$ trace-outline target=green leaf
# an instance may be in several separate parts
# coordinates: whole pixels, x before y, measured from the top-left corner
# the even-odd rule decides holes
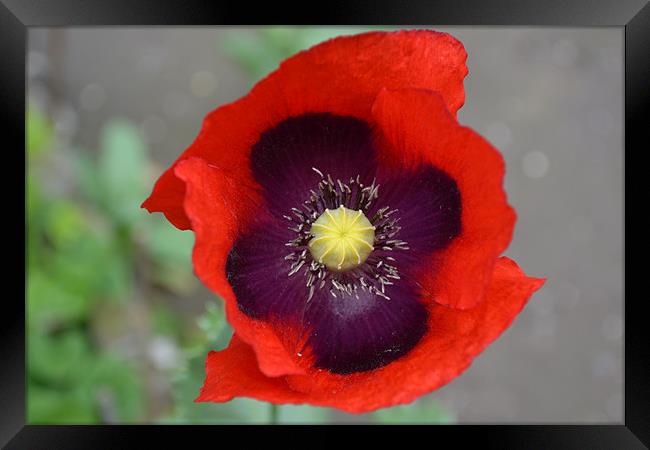
[[[192,397],[185,399],[186,404],[178,405],[176,410],[171,414],[165,417],[161,418],[159,422],[165,424],[268,424],[268,404],[255,400],[244,398],[238,398],[226,403],[196,403],[191,401]]]
[[[298,52],[309,48],[317,44],[338,36],[351,35],[369,31],[372,27],[295,27],[275,26],[261,29],[260,32],[264,39],[271,45],[282,50],[283,58],[290,56]]]
[[[63,324],[83,321],[88,315],[91,301],[88,297],[77,295],[70,292],[57,280],[51,279],[40,270],[33,269],[27,279],[27,303],[28,323],[30,327],[35,327],[41,330],[53,329]]]
[[[43,201],[37,177],[28,172],[26,184],[26,223],[27,245],[27,261],[28,267],[35,267],[40,260],[43,228],[45,220],[44,216],[47,209]]]
[[[172,413],[160,419],[161,423],[178,424],[182,423],[203,424],[234,424],[238,423],[255,424],[268,424],[269,412],[269,407],[266,403],[246,398],[238,398],[226,403],[197,403],[192,401],[197,397],[205,376],[205,360],[208,350],[207,348],[196,356],[188,359],[185,369],[176,373],[173,390],[175,407]]]
[[[147,150],[137,127],[129,122],[122,120],[111,120],[102,131],[100,142],[101,151],[98,166],[104,200],[109,213],[120,223],[130,224],[141,217],[140,204],[145,197],[148,189],[147,160]]]
[[[252,81],[256,81],[277,68],[282,60],[300,51],[308,48],[318,43],[336,36],[354,34],[371,30],[371,27],[291,27],[282,26],[262,28],[251,34],[245,34],[240,29],[229,33],[223,43],[222,48],[225,52],[229,56],[244,69]]]
[[[82,381],[86,375],[88,367],[91,363],[91,355],[88,341],[86,336],[78,330],[71,330],[55,335],[48,335],[32,329],[29,334],[28,345],[28,372],[30,377],[42,383],[47,383],[62,386],[73,387]]]
[[[86,230],[75,235],[66,246],[49,255],[48,264],[48,273],[71,292],[93,300],[100,299],[124,300],[130,291],[134,280],[134,276],[130,254],[123,251],[122,246],[116,245],[117,241],[109,231],[95,224],[87,224]]]
[[[239,398],[223,404],[192,402],[197,396],[205,378],[205,361],[209,350],[217,350],[225,346],[232,333],[225,320],[223,307],[215,302],[206,304],[206,311],[199,320],[199,325],[206,335],[202,347],[189,349],[185,351],[186,358],[183,367],[176,371],[173,378],[173,395],[175,407],[171,413],[161,419],[161,423],[190,423],[213,424],[239,423],[258,424],[268,423],[269,415],[269,404],[246,398]]]
[[[80,389],[66,390],[62,390],[43,387],[29,383],[27,391],[27,422],[30,424],[85,424],[96,423],[97,419],[93,402]]]
[[[187,270],[191,269],[191,254],[194,241],[193,233],[186,231],[180,231],[171,225],[160,215],[152,215],[147,218],[148,225],[147,236],[144,236],[148,248],[153,259],[160,262],[165,262],[184,265]]]
[[[177,337],[180,331],[182,325],[180,317],[170,308],[165,305],[158,305],[153,309],[152,318],[152,329],[153,333],[160,335]]]
[[[226,37],[223,43],[222,48],[227,55],[239,65],[248,74],[251,81],[257,80],[263,76],[277,68],[279,62],[283,59],[284,53],[279,49],[272,47],[267,44],[256,35],[245,35],[239,31],[231,34]]]
[[[379,28],[375,27],[309,27],[302,29],[298,43],[295,45],[300,46],[300,50],[309,48],[317,44],[336,37],[357,34],[366,32]]]
[[[78,240],[81,235],[86,231],[87,225],[81,208],[69,201],[64,200],[60,200],[51,203],[48,209],[47,226],[46,232],[53,244],[58,247],[62,247]]]
[[[206,338],[206,345],[211,345],[214,347],[219,336],[227,325],[223,306],[215,301],[206,304],[206,311],[197,321],[200,328],[205,334]]]
[[[160,215],[151,215],[141,225],[146,224],[146,228],[137,231],[145,245],[154,264],[152,276],[155,282],[180,295],[187,295],[196,285],[196,279],[193,273],[191,262],[192,250],[194,239],[193,233],[180,231],[172,226]]]
[[[327,408],[315,407],[307,405],[278,405],[278,423],[283,424],[318,424],[329,423],[331,416],[331,409]]]
[[[145,393],[141,375],[131,364],[111,356],[107,355],[98,357],[88,369],[83,386],[87,394],[96,401],[102,421],[112,423],[121,422],[136,422],[143,419],[145,411]]]
[[[370,414],[371,419],[376,423],[385,424],[448,424],[455,423],[456,419],[452,413],[436,402],[426,398],[418,401],[410,405],[397,406],[379,410]]]
[[[48,148],[53,135],[52,130],[52,126],[48,119],[37,107],[32,104],[30,104],[27,109],[27,116],[26,120],[27,132],[27,152],[28,158],[37,158],[43,155]]]
[[[72,162],[78,188],[84,198],[94,205],[101,205],[103,201],[102,181],[98,176],[98,164],[93,159],[90,152],[79,149],[74,149],[74,158],[72,158]]]

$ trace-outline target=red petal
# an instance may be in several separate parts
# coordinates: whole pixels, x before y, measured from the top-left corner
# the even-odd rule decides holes
[[[209,353],[206,362],[206,380],[196,401],[226,402],[240,396],[258,398],[263,398],[267,401],[278,403],[304,403],[304,394],[291,390],[283,377],[267,377],[260,371],[254,351],[235,334],[232,338],[228,347],[222,351]]]
[[[209,354],[206,364],[206,380],[197,401],[227,401],[237,396],[245,396],[276,403],[308,403],[319,406],[329,406],[355,413],[368,412],[379,408],[406,403],[447,383],[467,369],[474,358],[507,328],[524,306],[533,292],[540,288],[545,280],[527,277],[512,260],[502,257],[497,260],[486,300],[476,307],[465,310],[455,309],[435,304],[430,305],[430,331],[408,355],[378,370],[345,376],[333,375],[325,371],[311,370],[308,374],[271,378],[265,377],[255,364],[253,352],[234,336],[229,349]]]
[[[376,32],[336,38],[299,53],[283,62],[279,68],[257,84],[248,95],[235,102],[216,109],[207,116],[198,137],[176,162],[191,156],[198,156],[223,169],[234,181],[251,184],[248,160],[250,149],[262,132],[289,117],[309,112],[329,112],[335,114],[355,116],[362,119],[370,119],[372,103],[381,88],[402,88],[409,87],[433,89],[439,92],[454,115],[464,102],[463,78],[467,75],[465,51],[461,43],[448,34],[431,31],[420,31]],[[173,167],[165,172],[157,182],[151,195],[142,205],[151,212],[164,212],[167,218],[178,228],[187,229],[190,223],[182,207],[184,184],[174,176]]]
[[[430,261],[422,264],[423,272],[420,277],[424,297],[433,299],[438,303],[459,308],[470,308],[483,300],[497,258],[510,243],[516,217],[513,209],[509,206],[503,189],[504,163],[498,151],[471,129],[459,125],[446,108],[443,100],[436,92],[423,90],[406,89],[390,91],[386,89],[380,93],[373,108],[375,119],[381,131],[380,141],[385,140],[381,153],[384,164],[419,164],[426,162],[444,171],[456,181],[461,194],[461,231],[448,248],[435,254]]]
[[[225,300],[227,319],[243,340],[255,346],[261,370],[267,375],[274,376],[292,373],[304,373],[291,359],[270,325],[263,322],[250,319],[239,310],[233,291],[226,277],[225,264],[227,256],[240,229],[239,218],[249,214],[257,208],[259,199],[253,191],[237,184],[220,169],[209,165],[201,158],[189,158],[176,165],[175,174],[186,183],[184,207],[195,234],[195,243],[193,251],[193,263],[196,274],[205,284]]]

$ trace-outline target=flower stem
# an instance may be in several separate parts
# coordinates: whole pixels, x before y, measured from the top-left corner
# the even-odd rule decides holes
[[[275,404],[271,403],[270,404],[270,414],[269,423],[272,425],[278,424],[279,410],[279,406]]]

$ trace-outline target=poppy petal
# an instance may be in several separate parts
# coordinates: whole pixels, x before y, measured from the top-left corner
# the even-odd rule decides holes
[[[252,149],[250,163],[255,180],[260,184],[269,210],[289,215],[291,208],[302,205],[310,197],[310,190],[314,190],[321,178],[315,169],[327,176],[344,181],[359,176],[363,183],[370,184],[376,170],[376,153],[370,126],[364,121],[348,116],[340,116],[327,113],[311,113],[287,119],[271,129],[264,132]]]
[[[377,183],[379,187],[379,197],[369,215],[373,214],[376,209],[387,206],[396,211],[394,215],[399,219],[400,230],[395,237],[406,242],[408,250],[395,255],[402,265],[421,265],[422,259],[433,252],[446,248],[460,232],[462,203],[456,182],[444,172],[427,164],[421,164],[414,168],[391,168],[381,167],[377,175]]]
[[[499,152],[480,136],[469,128],[459,125],[447,109],[441,96],[437,92],[415,89],[384,90],[378,95],[373,112],[381,134],[379,138],[379,165],[386,167],[405,165],[416,166],[429,164],[445,173],[456,182],[460,194],[461,210],[461,231],[445,250],[434,252],[427,263],[420,264],[424,268],[420,278],[424,297],[433,299],[438,303],[458,308],[471,308],[484,299],[496,259],[510,243],[516,217],[513,209],[509,206],[503,189],[504,165],[503,159]]]
[[[209,165],[204,160],[197,158],[188,158],[176,166],[176,175],[186,183],[184,207],[195,234],[195,242],[193,252],[193,264],[197,275],[205,285],[223,298],[228,321],[244,341],[255,345],[261,370],[269,376],[291,373],[300,373],[304,371],[296,366],[269,324],[248,318],[238,307],[234,293],[227,279],[225,267],[227,256],[236,237],[241,232],[238,217],[243,217],[255,210],[260,201],[254,191],[246,190],[233,181],[218,168]]]
[[[252,351],[245,352],[245,345],[234,336],[229,349],[210,353],[206,363],[206,380],[197,401],[226,401],[240,395],[277,403],[309,403],[313,405],[335,407],[353,413],[368,412],[379,408],[406,403],[447,383],[467,369],[475,357],[506,330],[535,290],[540,288],[545,280],[527,277],[514,261],[502,256],[497,260],[485,301],[473,308],[464,310],[433,304],[429,306],[429,331],[418,345],[404,357],[380,369],[351,375],[333,375],[327,371],[314,369],[308,374],[269,378],[265,377],[254,364]]]
[[[390,298],[385,298],[360,289],[355,295],[337,294],[334,298],[327,289],[319,290],[308,304],[304,316],[304,327],[310,333],[305,345],[309,356],[313,360],[312,366],[334,374],[350,374],[368,371],[382,367],[408,354],[418,343],[427,331],[427,310],[417,297],[416,288],[409,283],[403,282],[385,287],[385,294]]]
[[[201,389],[199,397],[194,401],[203,402],[226,402],[238,397],[264,398],[264,400],[276,403],[301,403],[305,401],[305,395],[290,389],[284,377],[269,377],[261,372],[253,349],[234,333],[227,348],[221,351],[212,351],[208,353],[205,366],[206,372],[206,381]]]
[[[371,118],[371,107],[378,92],[383,88],[401,88],[408,87],[432,89],[439,92],[453,115],[464,103],[463,80],[467,73],[465,51],[461,43],[448,34],[425,30],[416,31],[374,32],[332,39],[293,56],[282,63],[279,68],[261,81],[245,97],[216,109],[207,115],[197,139],[158,180],[151,195],[142,206],[152,212],[162,212],[179,229],[187,229],[192,226],[183,208],[184,184],[174,175],[174,166],[187,157],[197,156],[222,169],[232,179],[239,183],[253,184],[249,161],[250,149],[259,139],[261,134],[287,118],[315,112],[325,112],[367,120]]]

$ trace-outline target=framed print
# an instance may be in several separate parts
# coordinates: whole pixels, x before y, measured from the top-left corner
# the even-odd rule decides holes
[[[2,444],[10,448],[125,448],[138,438],[168,441],[172,433],[213,440],[230,425],[266,425],[260,432],[315,430],[294,425],[422,425],[440,435],[505,448],[648,448],[648,354],[643,295],[627,295],[643,278],[629,256],[643,248],[636,229],[646,221],[631,218],[644,164],[627,161],[642,153],[648,105],[650,7],[646,1],[494,2],[417,2],[398,8],[390,3],[341,2],[327,7],[322,17],[288,20],[280,9],[263,6],[254,12],[240,4],[2,0],[0,5],[1,93],[6,145],[5,199],[24,199],[25,227],[7,214],[6,237],[24,235],[24,301],[5,296]],[[15,195],[16,186],[25,186],[24,197]]]

